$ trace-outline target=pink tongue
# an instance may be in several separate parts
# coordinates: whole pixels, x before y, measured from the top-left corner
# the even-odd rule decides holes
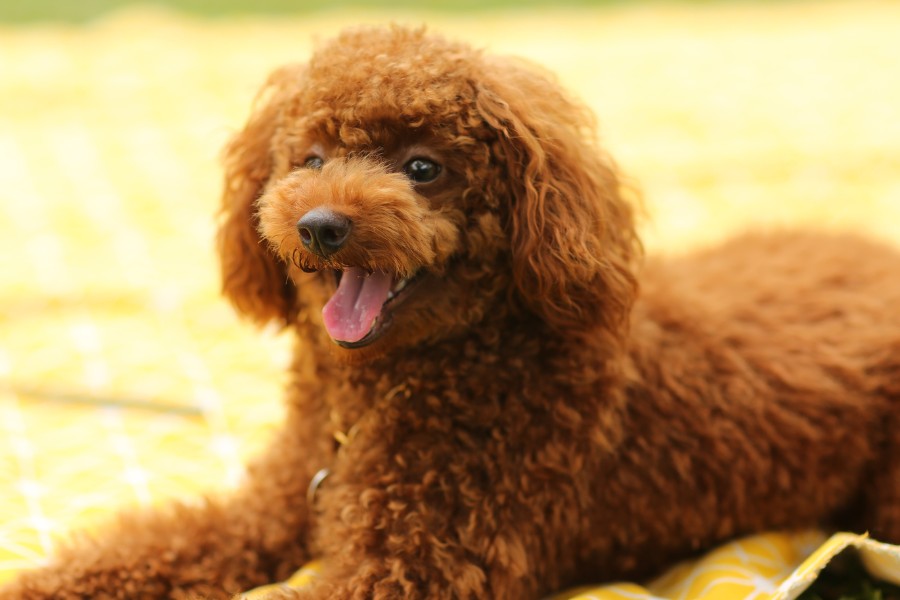
[[[356,342],[364,338],[374,326],[375,321],[388,297],[392,283],[392,277],[386,273],[377,272],[370,275],[360,268],[350,267],[343,272],[338,288],[332,297],[324,307],[322,312],[325,326],[332,339],[345,342]]]

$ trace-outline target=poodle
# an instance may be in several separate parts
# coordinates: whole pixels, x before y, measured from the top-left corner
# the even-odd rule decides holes
[[[678,559],[738,535],[769,529],[817,526],[867,530],[884,541],[900,542],[900,253],[852,235],[792,232],[752,234],[686,257],[646,259],[636,231],[637,200],[608,156],[596,146],[593,117],[540,68],[521,60],[496,57],[421,30],[396,27],[350,29],[319,48],[307,64],[286,66],[270,75],[249,121],[226,147],[224,196],[218,240],[225,294],[241,314],[260,324],[276,321],[297,334],[284,425],[234,496],[125,515],[107,530],[68,542],[48,566],[23,574],[4,591],[2,598],[221,598],[287,576],[310,559],[322,558],[323,575],[309,588],[277,591],[272,597],[306,599],[534,599],[573,584],[647,576]]]

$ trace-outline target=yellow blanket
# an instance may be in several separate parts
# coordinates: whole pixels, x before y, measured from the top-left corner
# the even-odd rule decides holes
[[[243,460],[261,448],[281,416],[280,399],[290,340],[239,324],[219,297],[212,241],[220,178],[217,149],[246,116],[255,89],[275,65],[307,56],[311,40],[358,21],[424,21],[449,34],[498,51],[526,55],[552,68],[599,113],[607,146],[645,191],[654,224],[643,227],[649,251],[679,250],[719,239],[746,225],[808,224],[849,227],[900,240],[900,78],[895,75],[900,48],[900,5],[890,1],[845,0],[835,2],[644,6],[465,15],[327,13],[316,17],[203,21],[162,12],[132,9],[84,27],[0,25],[0,582],[50,554],[54,537],[74,528],[91,527],[119,505],[155,503],[208,490],[228,491],[241,478]],[[771,560],[740,575],[775,586],[806,554],[798,550],[772,551]],[[768,542],[789,549],[795,541],[776,536]]]
[[[806,590],[833,558],[848,549],[857,549],[864,566],[871,575],[900,585],[900,547],[877,542],[860,535],[839,533],[824,541],[821,532],[807,532],[795,534],[764,534],[729,543],[699,559],[680,564],[645,586],[629,583],[622,583],[572,590],[555,595],[551,600],[793,600]],[[283,587],[302,588],[315,580],[321,568],[320,563],[310,563],[285,582],[255,589],[242,595],[240,600],[261,600],[269,593]]]

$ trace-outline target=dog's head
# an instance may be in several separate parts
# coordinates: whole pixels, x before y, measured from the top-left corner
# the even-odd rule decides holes
[[[480,324],[507,323],[516,318],[565,333],[621,336],[635,292],[633,266],[639,252],[630,205],[621,198],[621,186],[612,163],[594,146],[592,115],[570,99],[547,73],[515,59],[498,58],[417,30],[395,28],[350,30],[318,50],[307,65],[288,66],[273,73],[260,95],[254,115],[225,149],[226,183],[219,242],[225,293],[241,312],[258,322],[310,320],[343,348],[377,353],[443,339]]]

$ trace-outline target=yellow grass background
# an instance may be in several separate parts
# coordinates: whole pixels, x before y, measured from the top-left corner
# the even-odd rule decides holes
[[[289,339],[240,324],[219,296],[212,241],[220,181],[218,149],[246,115],[254,91],[274,65],[307,57],[314,39],[325,38],[347,24],[390,20],[422,24],[495,51],[525,55],[550,67],[598,112],[605,144],[644,191],[650,220],[643,226],[649,251],[678,252],[715,241],[743,228],[803,225],[861,230],[892,241],[900,236],[900,3],[847,1],[774,4],[654,5],[462,15],[343,13],[293,18],[204,21],[150,9],[131,9],[86,26],[0,26],[0,580],[48,555],[54,535],[99,521],[116,506],[147,503],[233,486],[240,478],[242,460],[260,448],[277,420]]]

